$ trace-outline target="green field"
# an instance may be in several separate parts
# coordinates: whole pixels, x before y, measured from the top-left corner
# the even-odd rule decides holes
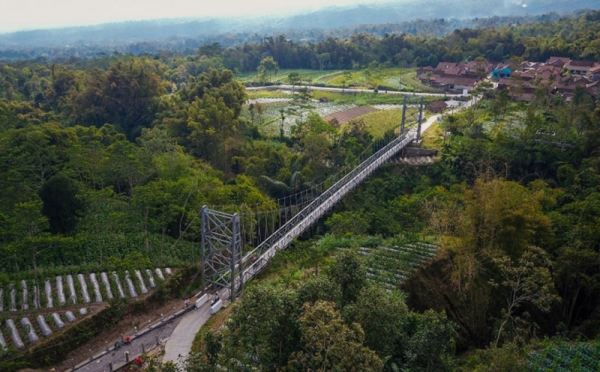
[[[318,70],[296,69],[291,69],[287,70],[279,70],[277,74],[269,77],[268,82],[276,84],[289,84],[288,75],[295,72],[299,73],[302,84],[324,83],[333,75],[342,73],[342,71],[336,70],[324,70],[326,71]],[[259,82],[257,72],[249,72],[236,75],[237,80],[243,83],[254,83]]]
[[[399,107],[398,109],[385,110],[381,110],[364,115],[353,120],[362,120],[365,124],[368,132],[375,138],[382,138],[387,131],[399,128],[402,116],[402,111]],[[413,118],[417,116],[418,112],[417,108],[409,108],[406,113],[407,121],[407,127],[411,127],[414,126],[415,120],[409,118]]]
[[[440,93],[441,91],[428,86],[421,83],[416,77],[416,70],[409,72],[405,73],[399,76],[398,82],[404,86],[406,90],[410,90],[415,92],[434,93]]]
[[[434,93],[439,91],[430,87],[423,85],[416,78],[416,68],[370,68],[372,69],[354,70],[311,70],[301,69],[281,70],[275,75],[269,77],[268,82],[274,84],[289,84],[288,76],[291,72],[300,74],[301,84],[306,85],[310,84],[341,88],[348,87],[365,89],[394,90],[400,90],[410,92],[429,92]],[[235,77],[242,83],[259,83],[257,72],[249,72],[240,74]]]
[[[441,123],[434,123],[427,132],[423,133],[422,137],[423,143],[422,147],[425,148],[432,149],[441,150],[442,145],[444,142],[444,131],[440,124]]]
[[[382,138],[387,131],[398,128],[401,121],[402,111],[401,109],[394,109],[390,110],[383,110],[370,113],[352,120],[362,120],[365,124],[368,132],[375,138]]]

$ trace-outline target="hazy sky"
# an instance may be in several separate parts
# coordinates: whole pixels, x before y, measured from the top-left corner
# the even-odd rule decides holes
[[[169,18],[219,16],[248,16],[280,14],[335,5],[339,6],[360,3],[375,3],[392,2],[384,0],[0,0],[0,32],[81,25],[86,25],[120,21]]]

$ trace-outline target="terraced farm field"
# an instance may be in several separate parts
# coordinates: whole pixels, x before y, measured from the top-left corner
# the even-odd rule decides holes
[[[567,372],[572,371],[591,372],[600,370],[600,343],[582,343],[571,344],[567,343],[559,345],[553,345],[544,349],[531,351],[528,361],[531,370],[540,371]]]
[[[331,79],[344,72],[340,70],[319,70],[297,69],[285,69],[280,71],[275,75],[270,77],[268,82],[275,84],[289,84],[288,77],[290,73],[299,73],[302,84],[315,83],[326,83]],[[248,72],[236,75],[236,79],[242,83],[258,83],[258,72]]]
[[[117,298],[135,298],[147,294],[155,287],[159,281],[165,281],[167,276],[172,274],[172,270],[168,268],[156,269],[135,270],[132,274],[127,271],[121,274],[114,272],[106,272],[58,276],[35,283],[23,280],[16,283],[12,282],[0,288],[0,316],[5,320],[0,323],[0,349],[11,347],[21,349],[40,341],[41,337],[49,337],[55,332],[85,317],[91,312],[102,308],[102,304]]]
[[[372,248],[364,247],[359,247],[359,254],[367,259],[367,277],[374,282],[389,290],[397,289],[400,284],[409,276],[412,271],[432,259],[436,254],[439,249],[439,246],[421,242],[406,244],[401,246]]]

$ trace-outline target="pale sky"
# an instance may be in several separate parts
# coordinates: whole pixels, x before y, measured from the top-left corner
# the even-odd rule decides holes
[[[351,5],[359,3],[377,3],[392,2],[388,0],[234,0],[53,0],[0,0],[0,32],[87,25],[132,20],[141,20],[167,18],[177,18],[272,15],[295,12],[303,10],[312,10],[328,6],[338,6]]]

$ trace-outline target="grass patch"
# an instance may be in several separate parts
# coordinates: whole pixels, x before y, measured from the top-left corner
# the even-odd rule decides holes
[[[382,138],[387,131],[399,128],[402,116],[402,109],[398,108],[398,109],[376,111],[352,120],[363,120],[369,133],[375,138]],[[413,108],[407,108],[406,117],[409,118],[415,117],[418,113],[417,109]],[[411,127],[414,120],[408,120],[409,126],[407,127]]]
[[[313,81],[313,83],[323,83],[334,86],[342,86],[345,84],[343,83],[344,77],[344,71],[335,71],[335,72],[320,76]],[[341,81],[338,83],[336,82]]]
[[[274,98],[292,98],[294,97],[290,94],[284,93],[280,90],[255,90],[253,91],[247,91],[248,100],[249,99]]]
[[[403,85],[404,90],[417,92],[436,93],[444,93],[437,89],[428,86],[421,83],[416,77],[416,70],[401,74],[398,79],[399,83]]]
[[[317,99],[326,98],[331,102],[336,102],[341,101],[344,96],[343,94],[334,92],[324,91],[315,90],[311,92],[312,99]]]
[[[269,77],[268,82],[274,84],[289,84],[288,77],[290,73],[295,72],[300,75],[301,85],[314,84],[340,88],[349,87],[364,89],[369,89],[378,88],[381,90],[398,90],[410,92],[417,92],[440,93],[440,91],[423,84],[416,77],[416,68],[372,68],[374,69],[352,70],[319,70],[297,69],[281,70],[275,75]],[[236,75],[236,79],[242,83],[258,83],[258,72],[247,72]]]
[[[288,77],[289,74],[294,72],[299,73],[302,84],[315,83],[324,83],[337,74],[344,73],[339,70],[321,70],[299,69],[282,69],[275,75],[270,76],[268,80],[270,83],[279,84],[289,84]],[[236,79],[242,83],[252,83],[259,82],[258,77],[258,72],[248,72],[236,75]]]
[[[349,94],[345,94],[335,103],[352,103],[360,106],[363,105],[390,104],[402,104],[403,100],[403,96],[398,94],[386,94],[364,93],[351,93]]]
[[[225,308],[224,308],[214,315],[210,317],[206,323],[201,327],[200,331],[196,334],[192,344],[192,351],[200,352],[202,349],[202,344],[205,334],[209,331],[217,331],[221,327],[228,317],[232,310],[235,305],[231,304]]]
[[[375,138],[382,138],[387,131],[398,128],[402,115],[402,109],[394,109],[392,110],[383,110],[370,113],[352,120],[362,120],[365,124],[368,132]]]
[[[444,131],[441,127],[439,122],[435,122],[425,133],[423,133],[421,137],[423,141],[422,146],[424,148],[440,150],[442,145],[444,141]]]

